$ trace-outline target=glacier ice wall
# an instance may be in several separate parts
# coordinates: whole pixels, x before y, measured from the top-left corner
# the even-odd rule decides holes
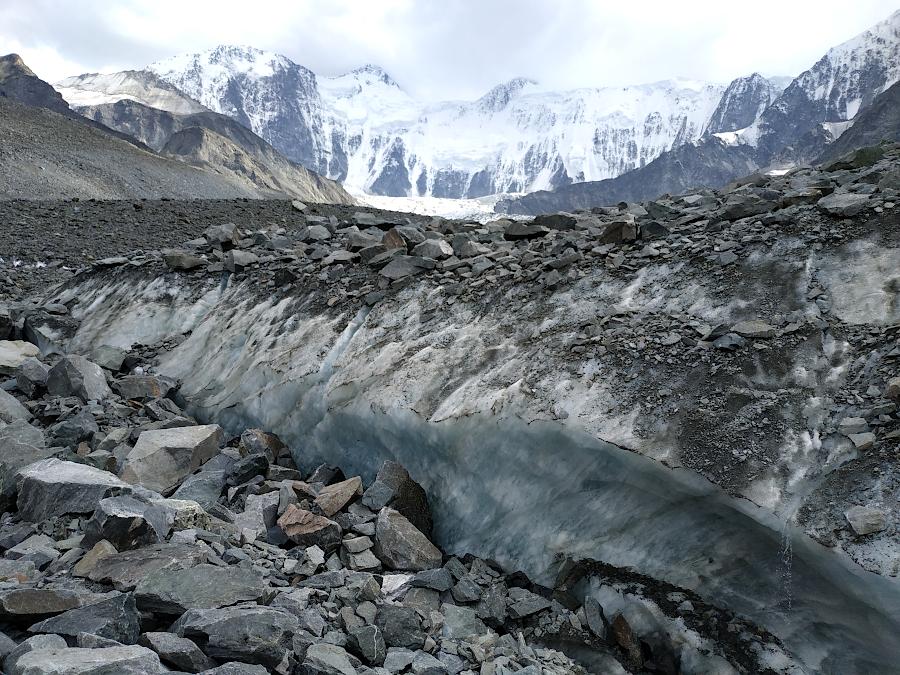
[[[70,348],[82,351],[106,342],[122,346],[186,335],[180,345],[162,357],[159,371],[183,379],[182,392],[199,418],[217,420],[234,433],[251,424],[277,432],[291,445],[299,466],[307,469],[324,460],[370,477],[388,457],[403,463],[428,491],[435,509],[437,538],[448,550],[492,557],[548,583],[561,556],[593,558],[640,572],[695,591],[713,603],[741,613],[776,634],[814,672],[890,672],[900,660],[900,583],[866,572],[746,500],[734,499],[690,471],[673,469],[600,439],[596,431],[579,424],[583,411],[541,417],[534,414],[535,388],[547,382],[528,377],[530,355],[508,338],[489,314],[446,316],[426,335],[416,317],[431,316],[427,286],[402,292],[403,311],[397,305],[352,313],[328,312],[313,297],[267,296],[242,283],[222,290],[210,281],[195,287],[174,275],[148,281],[135,274],[90,279],[65,290],[62,299],[78,299],[73,312],[84,321]],[[792,550],[790,582],[786,587],[782,552],[787,542]],[[477,331],[492,333],[487,345],[475,350],[472,342]],[[541,320],[526,325],[530,336],[549,326],[545,311]],[[555,399],[563,387],[550,389],[545,400]],[[571,402],[592,394],[579,391]]]

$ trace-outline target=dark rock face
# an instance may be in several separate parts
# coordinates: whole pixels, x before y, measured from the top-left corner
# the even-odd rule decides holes
[[[769,106],[779,93],[772,83],[757,72],[750,76],[735,79],[730,83],[718,105],[707,123],[705,134],[712,134],[743,129],[754,123],[765,109]]]
[[[715,138],[709,138],[695,145],[687,144],[666,152],[642,168],[605,181],[577,183],[551,191],[538,191],[513,199],[499,201],[495,208],[501,213],[534,215],[611,205],[625,201],[642,201],[656,198],[665,193],[676,194],[705,187],[716,187],[757,170],[756,154],[752,148],[745,146],[729,146]]]
[[[854,118],[853,125],[847,130],[818,157],[817,161],[821,163],[832,161],[852,151],[869,146],[874,146],[884,141],[900,141],[900,81],[876,97],[871,106],[864,109]]]
[[[373,183],[370,188],[373,193],[379,195],[406,195],[412,186],[407,168],[405,147],[403,141],[398,138],[392,141],[390,146],[386,153],[386,160],[382,171],[377,179]]]
[[[53,87],[36,76],[18,54],[9,54],[0,58],[0,96],[15,100],[28,105],[45,108],[67,116],[75,115],[70,109],[68,104],[63,98]]]

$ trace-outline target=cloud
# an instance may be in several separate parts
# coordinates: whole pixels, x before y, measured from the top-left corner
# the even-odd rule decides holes
[[[812,65],[828,49],[887,17],[896,7],[895,0],[819,0],[815,3],[758,0],[750,5],[709,0],[664,1],[544,0],[305,0],[299,1],[247,0],[71,0],[7,0],[0,5],[0,44],[7,51],[18,51],[39,75],[51,81],[80,72],[137,68],[175,53],[197,51],[224,43],[247,44],[279,52],[321,74],[339,74],[366,62],[381,65],[410,92],[424,98],[475,98],[499,82],[521,75],[533,77],[549,87],[616,86],[680,77],[723,82],[753,72],[795,75]]]

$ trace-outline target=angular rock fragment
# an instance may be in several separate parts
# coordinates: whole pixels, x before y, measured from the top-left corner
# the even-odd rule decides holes
[[[124,644],[133,644],[137,641],[140,631],[140,620],[133,596],[129,593],[114,593],[110,598],[69,610],[31,626],[28,630],[33,633],[44,633],[75,637],[80,633],[86,632]]]
[[[205,654],[222,661],[233,659],[274,668],[280,664],[287,654],[292,651],[292,638],[298,627],[298,619],[288,612],[273,608],[257,606],[242,606],[217,609],[193,609],[184,613],[173,625],[171,630],[178,636],[205,642]]]
[[[36,357],[41,354],[40,350],[37,346],[25,341],[18,341],[0,340],[0,375],[9,376],[15,376],[17,370],[27,359]]]
[[[334,515],[340,511],[355,497],[362,494],[362,481],[360,477],[354,477],[344,481],[327,486],[321,490],[315,499],[315,503],[325,516],[330,517]]]
[[[126,458],[120,475],[123,480],[163,493],[169,492],[177,487],[187,475],[198,468],[217,453],[223,441],[223,430],[217,425],[205,425],[199,426],[145,431],[140,435],[136,444]]]
[[[158,656],[151,650],[138,646],[121,646],[95,649],[75,648],[51,649],[40,649],[29,652],[17,660],[13,675],[152,675],[163,672]]]
[[[374,553],[387,568],[397,570],[420,571],[439,567],[442,560],[442,553],[428,539],[425,535],[400,513],[386,506],[379,513],[376,523],[376,528]]]
[[[62,358],[48,373],[47,386],[49,393],[59,396],[77,396],[85,402],[92,401],[103,401],[110,397],[112,393],[102,369],[96,364],[81,356],[75,355],[69,355]]]
[[[143,611],[157,612],[164,614],[179,615],[190,609],[214,609],[259,600],[264,595],[266,587],[258,572],[252,569],[234,566],[222,567],[205,564],[181,569],[164,568],[148,575],[139,582],[134,592],[138,607]]]
[[[362,502],[365,506],[374,511],[380,511],[384,506],[389,506],[400,513],[426,535],[430,535],[432,528],[432,518],[425,491],[409,474],[403,466],[388,459],[381,466],[375,480],[364,492]]]
[[[179,637],[173,634],[164,632],[149,632],[140,636],[137,644],[151,649],[156,652],[163,664],[190,673],[196,673],[212,669],[216,667],[215,661],[205,655],[195,643],[188,639]]]
[[[160,569],[180,569],[199,564],[205,560],[206,554],[200,547],[186,544],[163,543],[123,552],[106,555],[98,559],[87,575],[90,580],[112,585],[116,590],[123,591],[133,590],[139,582]]]
[[[104,540],[109,542],[119,551],[128,550],[164,541],[172,528],[172,514],[162,506],[148,503],[129,496],[117,496],[100,500],[91,518],[85,523],[83,545],[91,546]]]
[[[85,465],[49,458],[31,464],[21,469],[18,474],[19,487],[17,504],[20,517],[31,522],[40,522],[54,516],[69,514],[91,514],[101,499],[112,496],[130,493],[133,488],[108,472]]]
[[[294,505],[290,505],[282,516],[278,519],[277,523],[287,537],[295,543],[304,546],[316,545],[326,552],[332,550],[340,546],[342,533],[340,526],[335,522]]]
[[[862,536],[882,531],[886,529],[887,523],[885,514],[882,510],[870,507],[862,506],[853,506],[844,513],[845,517],[853,530],[857,535]]]

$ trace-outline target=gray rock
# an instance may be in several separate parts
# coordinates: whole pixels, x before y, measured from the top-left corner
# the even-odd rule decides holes
[[[57,614],[82,606],[86,600],[85,596],[71,589],[46,587],[44,588],[16,588],[0,591],[0,615],[6,616],[36,618]]]
[[[732,326],[731,332],[744,337],[754,339],[764,339],[773,337],[775,334],[775,327],[763,321],[757,320],[747,320],[738,322]]]
[[[164,249],[162,252],[164,263],[171,269],[181,271],[187,271],[205,266],[207,262],[205,259],[191,252],[179,249]]]
[[[46,388],[47,381],[49,376],[49,368],[47,365],[35,358],[26,358],[16,371],[16,387],[29,398],[33,399],[39,396]]]
[[[441,260],[449,257],[453,255],[453,248],[449,243],[442,239],[427,239],[413,248],[411,252],[413,256],[432,259]]]
[[[380,274],[392,280],[397,280],[433,269],[437,265],[433,259],[418,256],[396,255],[390,261],[387,265],[380,270]]]
[[[532,239],[546,236],[551,230],[547,226],[533,223],[529,224],[521,221],[511,221],[504,231],[504,238],[511,241]]]
[[[218,452],[224,438],[221,427],[214,425],[207,425],[145,431],[140,435],[136,444],[126,458],[120,475],[123,480],[163,493],[173,490],[190,474]]]
[[[353,666],[346,651],[340,646],[324,643],[317,643],[309,646],[304,657],[304,660],[299,672],[303,675],[357,675],[357,671]]]
[[[4,427],[0,427],[0,448],[4,449],[0,457],[0,508],[7,510],[11,507],[17,490],[17,472],[22,468],[32,463],[49,457],[54,452],[47,448],[46,438],[41,430],[23,421],[17,421]]]
[[[423,533],[401,514],[389,507],[384,507],[379,513],[376,523],[376,529],[374,553],[387,568],[397,570],[420,571],[439,567],[442,561],[442,554]]]
[[[166,377],[147,375],[130,375],[118,379],[113,384],[113,389],[121,396],[126,399],[143,401],[155,398],[162,398],[167,396],[176,388],[177,384],[174,380]]]
[[[500,627],[505,621],[507,616],[506,605],[507,591],[506,586],[502,583],[497,583],[491,585],[483,592],[476,608],[476,615],[486,623],[493,627]]]
[[[17,646],[5,655],[3,663],[3,669],[5,673],[11,673],[16,671],[16,665],[19,658],[28,653],[35,650],[60,649],[65,649],[67,646],[65,639],[60,636],[54,635],[37,635],[24,640]]]
[[[120,371],[127,355],[127,352],[121,348],[108,345],[100,345],[91,352],[91,360],[106,369],[115,372]]]
[[[844,513],[845,517],[853,530],[857,535],[862,536],[878,532],[885,530],[887,526],[886,517],[883,511],[871,507],[861,506],[853,506]]]
[[[74,637],[83,632],[125,644],[133,644],[137,641],[140,630],[140,620],[135,604],[134,597],[129,593],[115,593],[110,597],[101,601],[66,611],[56,616],[32,625],[28,630],[33,633],[46,633]]]
[[[227,252],[224,259],[224,265],[225,269],[231,272],[240,272],[250,266],[259,263],[259,257],[252,252],[234,249]]]
[[[199,564],[205,560],[206,555],[202,549],[194,545],[184,544],[163,543],[104,556],[98,560],[87,576],[90,580],[110,584],[119,591],[133,590],[141,580],[161,569],[177,570]]]
[[[268,675],[270,671],[262,666],[236,662],[228,662],[217,667],[204,671],[199,675]]]
[[[520,619],[535,613],[549,608],[551,604],[549,600],[527,590],[519,587],[514,587],[509,589],[508,594],[508,613],[514,619]]]
[[[190,609],[213,609],[261,599],[266,591],[266,586],[258,572],[252,569],[236,566],[222,567],[205,564],[176,570],[165,568],[148,575],[139,582],[134,592],[137,603],[141,610],[169,614],[179,615]]]
[[[211,226],[204,231],[204,236],[212,247],[224,250],[229,250],[238,244],[241,238],[241,233],[235,224],[231,223],[221,224],[222,225]]]
[[[163,664],[174,667],[186,672],[193,673],[215,668],[217,663],[205,655],[195,643],[188,639],[164,632],[150,632],[141,635],[138,643],[142,646],[149,648],[156,652]]]
[[[29,421],[32,417],[31,413],[15,397],[4,390],[0,388],[0,422],[10,424],[18,420]]]
[[[857,215],[867,208],[870,200],[869,196],[864,194],[846,193],[835,192],[821,199],[817,202],[817,207],[827,214],[839,217],[851,217]]]
[[[70,316],[65,316],[42,310],[30,311],[24,319],[23,330],[24,337],[30,342],[38,346],[41,352],[46,355],[53,354],[65,354],[68,343],[77,331],[79,326],[79,321]]]
[[[361,657],[363,661],[373,666],[381,665],[385,659],[386,653],[386,644],[380,628],[377,626],[369,625],[355,628],[351,630],[349,634],[348,645],[350,649]]]
[[[421,649],[424,644],[426,635],[422,627],[416,610],[402,606],[390,605],[383,605],[378,608],[376,624],[381,631],[386,645],[390,647],[402,647],[412,649]]]
[[[461,640],[471,636],[484,635],[489,631],[486,626],[478,617],[474,607],[462,607],[446,603],[441,606],[441,612],[445,618],[442,629],[442,635],[448,639]]]
[[[92,401],[104,401],[112,395],[112,391],[108,385],[103,371],[101,367],[83,357],[76,355],[67,355],[51,368],[48,374],[47,387],[50,394],[61,396],[77,396],[85,402]]]
[[[315,499],[315,504],[324,515],[328,517],[333,516],[340,511],[352,500],[357,496],[362,495],[362,482],[361,478],[357,476],[325,487],[319,492]]]
[[[403,466],[388,459],[383,463],[376,476],[375,480],[363,494],[362,503],[371,510],[378,512],[384,507],[389,506],[400,513],[424,534],[430,535],[432,528],[432,518],[425,491],[409,474]]]
[[[19,485],[17,504],[20,518],[32,522],[40,522],[54,516],[92,513],[100,500],[107,497],[131,493],[132,487],[112,474],[90,466],[49,458],[31,464],[19,470],[17,478]]]
[[[222,660],[234,659],[253,664],[259,664],[273,668],[279,665],[287,653],[292,650],[292,636],[298,629],[298,619],[288,612],[272,608],[259,606],[243,606],[218,609],[192,609],[183,614],[170,629],[179,636],[206,642],[205,653],[214,658]]]
[[[117,496],[100,500],[91,518],[85,523],[82,544],[86,547],[90,547],[103,540],[109,541],[118,551],[128,550],[164,541],[172,529],[172,514],[164,507],[138,500],[130,496]]]
[[[318,546],[325,551],[333,550],[340,546],[342,533],[341,527],[335,522],[327,518],[315,514],[292,504],[277,521],[278,526],[291,541],[302,546]]]
[[[40,649],[32,651],[19,658],[11,675],[151,675],[163,672],[158,656],[151,650],[138,646],[122,646],[97,649],[71,648],[55,649]]]
[[[82,441],[90,441],[99,428],[93,415],[87,408],[83,408],[76,413],[68,416],[49,428],[50,443],[55,446],[74,448]]]
[[[26,359],[39,356],[41,352],[37,346],[25,341],[20,341],[0,340],[0,375],[9,376],[15,376],[17,369],[24,363]]]

